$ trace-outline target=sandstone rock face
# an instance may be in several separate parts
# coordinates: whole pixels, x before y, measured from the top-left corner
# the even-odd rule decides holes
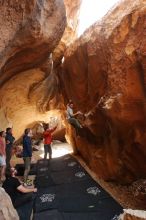
[[[54,114],[48,110],[53,110],[56,102],[58,89],[58,83],[57,78],[52,70],[53,69],[51,56],[49,59],[50,54],[58,44],[64,32],[66,24],[66,17],[64,4],[63,0],[53,0],[49,1],[45,0],[26,0],[16,1],[18,0],[10,1],[0,1],[0,7],[1,11],[0,18],[0,92],[1,96],[0,105],[0,129],[4,129],[8,126],[13,126],[14,134],[18,139],[22,134],[24,128],[38,121],[48,121],[50,116]]]
[[[54,64],[60,62],[60,57],[62,57],[67,44],[71,42],[71,40],[75,39],[78,20],[78,13],[81,0],[72,1],[54,0],[49,1],[45,0],[21,0],[7,1],[0,1],[0,7],[1,11],[0,18],[0,92],[1,96],[0,103],[0,129],[2,130],[9,126],[13,126],[14,135],[17,138],[21,137],[24,128],[32,126],[38,122],[41,121],[49,122],[49,118],[55,115],[60,118],[63,111],[54,111],[54,109],[64,109],[62,96],[60,90],[59,80],[53,65],[51,53],[54,51],[53,56]]]
[[[146,177],[146,150],[145,146],[146,138],[146,117],[145,100],[146,90],[145,86],[146,60],[146,7],[145,0],[127,0],[123,1],[103,18],[103,20],[97,23],[87,30],[84,35],[69,47],[65,54],[65,61],[63,65],[62,72],[58,64],[65,48],[76,36],[76,31],[78,20],[78,14],[81,1],[71,1],[65,0],[67,19],[67,28],[66,25],[66,18],[63,0],[53,0],[49,1],[45,0],[17,0],[9,1],[0,1],[0,92],[1,96],[0,103],[0,129],[4,129],[8,126],[13,126],[15,138],[20,138],[25,127],[29,127],[40,121],[48,122],[51,116],[64,117],[62,111],[64,109],[63,100],[71,99],[74,101],[76,109],[82,111],[85,115],[85,120],[83,117],[84,128],[81,132],[81,136],[76,138],[74,131],[67,127],[70,136],[72,134],[72,140],[76,151],[79,152],[92,169],[102,178],[106,180],[114,180],[123,183],[129,183],[138,178]],[[53,67],[52,59],[54,60],[55,68]],[[53,52],[53,58],[49,55]],[[67,38],[70,34],[71,38]]]
[[[63,123],[63,120],[61,116],[61,113],[57,112],[58,111],[53,111],[54,114],[51,116],[50,116],[49,120],[45,120],[49,123],[49,127],[52,128],[56,127],[57,126],[56,130],[52,133],[53,140],[65,141],[65,127]],[[42,121],[38,122],[33,124],[35,125],[31,125],[32,128],[33,138],[34,139],[38,140],[43,138],[44,126],[44,122]]]
[[[49,1],[45,0],[42,1],[38,0],[33,0],[29,1],[25,0],[21,1],[13,0],[15,1],[7,1],[1,1],[0,29],[1,36],[0,43],[0,51],[1,57],[0,61],[1,75],[0,79],[1,85],[16,73],[32,68],[39,65],[46,59],[49,57],[49,53],[51,53],[61,38],[66,24],[65,10],[63,2],[64,1],[54,0]],[[6,20],[6,22],[3,21]]]
[[[127,209],[129,210],[124,210],[124,214],[120,216],[119,220],[142,220],[146,219],[146,212],[141,210],[135,210]]]
[[[3,188],[0,187],[0,219],[3,220],[19,220],[18,214],[17,213],[13,206],[10,198]]]
[[[72,99],[75,105],[76,109],[82,111],[86,116],[84,123],[85,128],[81,132],[81,136],[74,139],[74,145],[76,145],[76,149],[82,156],[91,168],[102,178],[106,180],[115,180],[124,183],[129,183],[135,179],[146,176],[146,149],[145,145],[146,141],[146,88],[145,84],[146,64],[146,4],[145,0],[125,0],[120,3],[99,22],[95,24],[86,31],[85,34],[68,48],[65,54],[65,60],[63,67],[61,78],[63,95],[68,99]]]
[[[63,56],[66,49],[77,37],[77,30],[79,22],[79,16],[80,8],[82,0],[73,0],[75,1],[69,0],[64,0],[65,7],[66,7],[67,25],[62,38],[58,45],[53,52],[53,56],[56,67],[60,62]]]

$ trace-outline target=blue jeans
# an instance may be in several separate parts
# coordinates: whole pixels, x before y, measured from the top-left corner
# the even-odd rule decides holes
[[[6,168],[10,168],[11,166],[10,167],[10,162],[12,155],[12,147],[6,147]]]

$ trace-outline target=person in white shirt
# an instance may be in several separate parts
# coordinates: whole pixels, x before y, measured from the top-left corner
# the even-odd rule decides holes
[[[67,112],[66,110],[67,114],[67,119],[70,124],[76,129],[77,129],[77,131],[82,128],[83,128],[81,124],[79,122],[75,117],[79,115],[81,115],[83,114],[79,111],[75,113],[73,111],[73,107],[74,107],[72,102],[70,102],[67,106]]]

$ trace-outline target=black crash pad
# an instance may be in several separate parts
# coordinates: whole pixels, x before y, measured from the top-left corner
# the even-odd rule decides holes
[[[56,185],[67,183],[70,183],[80,181],[87,179],[91,179],[91,178],[85,170],[79,169],[77,170],[71,171],[67,171],[53,172],[50,174],[53,180]]]
[[[42,160],[38,160],[37,165],[39,167],[44,166],[42,167],[46,166],[44,167],[48,166],[49,162],[49,160],[47,159],[40,159]]]
[[[111,196],[104,190],[103,190],[101,186],[97,184],[94,180],[90,179],[86,179],[84,180],[71,183],[64,184],[58,185],[57,189],[58,196],[63,197],[65,195],[70,196],[79,195],[77,196],[88,195],[92,195],[96,197],[98,197],[98,199],[105,198],[110,198]]]
[[[37,170],[37,176],[47,175],[49,172],[49,168],[44,166],[45,167],[41,166],[43,167],[39,167]]]
[[[23,176],[24,174],[24,164],[16,164],[15,168],[17,171],[17,176]],[[35,163],[31,164],[29,175],[36,175],[37,165],[38,164]]]
[[[37,176],[36,181],[38,185],[38,194],[36,200],[34,209],[35,213],[34,220],[42,219],[57,220],[107,220],[117,220],[117,216],[122,212],[122,207],[104,190],[96,183],[74,158],[69,155],[67,155],[60,158],[39,162],[37,170]],[[49,178],[46,181],[46,176],[49,176]],[[45,182],[45,184],[42,183]]]
[[[72,212],[66,213],[62,213],[62,220],[118,220],[118,217],[121,212],[119,212],[116,214],[114,213],[113,215],[112,213],[109,215],[106,214],[106,210],[105,213],[95,212],[83,213],[85,212],[81,213],[83,212],[74,213]]]
[[[19,216],[20,220],[30,220],[31,215],[33,208],[33,201],[29,201],[31,202],[28,202],[24,204],[16,209]]]
[[[45,210],[52,209],[56,209],[58,208],[58,204],[57,189],[56,187],[47,187],[49,188],[45,188],[39,189],[37,195],[34,207],[35,212],[41,212]]]
[[[34,182],[34,185],[39,188],[48,187],[56,185],[55,184],[55,183],[52,178],[49,174],[45,174],[47,175],[41,175],[37,176]]]
[[[70,160],[65,160],[61,161],[61,160],[56,161],[52,160],[49,162],[49,169],[51,172],[55,171],[55,172],[59,171],[70,170],[78,169],[80,168],[81,170],[81,165],[76,161],[73,159],[68,159]]]
[[[34,215],[34,219],[32,220],[63,220],[61,213],[60,213],[56,210],[50,210],[48,211],[47,211],[39,213],[35,213]]]
[[[112,198],[108,198],[98,199],[98,197],[94,197],[93,195],[83,196],[79,196],[75,195],[77,196],[66,196],[59,198],[59,203],[58,201],[59,206],[58,210],[61,212],[97,212],[102,214],[100,215],[104,214],[104,213],[106,209],[106,215],[109,216],[122,212],[122,207]]]
[[[35,213],[34,216],[34,220],[41,220],[39,219],[46,220],[118,220],[118,215],[119,217],[120,212],[118,212],[115,214],[111,213],[109,217],[108,215],[107,217],[106,210],[104,214],[103,214],[99,212],[91,212],[87,213],[81,212],[59,212],[56,210],[51,210],[47,211],[39,213]]]

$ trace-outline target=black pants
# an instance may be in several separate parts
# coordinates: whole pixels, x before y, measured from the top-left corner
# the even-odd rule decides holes
[[[12,155],[12,147],[8,148],[10,147],[6,147],[6,168],[10,168],[10,162]]]
[[[30,201],[33,201],[35,199],[36,195],[35,193],[28,193],[24,194],[18,195],[13,203],[14,207],[16,208],[21,206],[26,203]]]
[[[49,159],[53,158],[52,157],[52,151],[51,144],[45,144],[44,147],[44,159],[47,159],[47,155],[49,152]]]
[[[77,119],[75,118],[69,118],[68,121],[68,122],[75,128],[76,132],[77,137],[80,133],[81,125]]]

